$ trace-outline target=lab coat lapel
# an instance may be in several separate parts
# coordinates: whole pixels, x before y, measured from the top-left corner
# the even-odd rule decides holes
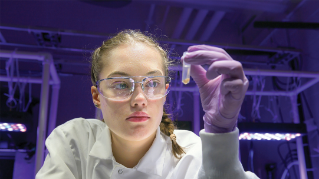
[[[105,127],[97,136],[96,140],[89,153],[87,167],[86,175],[86,179],[106,179],[110,178],[113,166],[112,161],[113,153],[112,155],[111,140],[109,128],[106,125]]]
[[[163,168],[164,163],[167,150],[167,142],[160,132],[160,127],[158,127],[156,135],[156,137],[151,147],[139,162],[135,168],[139,171],[145,173],[155,175],[162,176]]]
[[[97,139],[92,148],[89,154],[89,156],[90,156],[101,159],[112,159],[113,153],[112,155],[111,138],[110,132],[108,126],[105,126],[105,127],[101,133],[97,136]]]

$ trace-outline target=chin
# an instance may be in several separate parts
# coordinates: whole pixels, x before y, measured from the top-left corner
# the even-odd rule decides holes
[[[140,141],[146,139],[156,132],[157,128],[153,128],[148,126],[138,126],[134,128],[127,131],[125,131],[127,140],[134,141]]]

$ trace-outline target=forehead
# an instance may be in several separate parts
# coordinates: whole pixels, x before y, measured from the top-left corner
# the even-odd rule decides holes
[[[152,73],[152,75],[164,75],[164,64],[163,59],[157,49],[146,44],[140,43],[133,43],[131,44],[123,44],[113,49],[108,53],[102,56],[103,63],[103,67],[100,75],[101,77],[100,79],[109,77],[114,76],[142,76],[147,75],[151,72],[157,71],[156,73]]]

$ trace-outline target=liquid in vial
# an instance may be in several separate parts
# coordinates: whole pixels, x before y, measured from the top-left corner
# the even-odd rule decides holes
[[[186,84],[185,85],[189,83],[190,79],[190,64],[186,63],[183,59],[183,63],[182,76],[182,83]],[[187,52],[184,52],[183,54],[183,58],[185,56]]]

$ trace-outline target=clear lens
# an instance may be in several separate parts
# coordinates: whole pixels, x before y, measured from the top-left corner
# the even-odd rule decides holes
[[[144,88],[144,92],[148,98],[152,99],[156,98],[160,98],[166,95],[166,91],[165,86],[166,77],[155,77],[153,78],[146,78],[143,84]]]
[[[150,77],[144,78],[142,82],[136,82],[131,78],[124,77],[108,78],[103,80],[98,83],[98,89],[99,91],[104,97],[116,100],[123,100],[128,98],[132,95],[135,83],[143,83],[142,88],[144,92],[145,95],[150,99],[156,99],[164,97],[168,92],[169,91],[165,89],[166,84],[170,82],[170,78],[169,77],[161,76],[157,76],[153,77]]]
[[[128,78],[109,78],[111,79],[106,79],[100,82],[98,87],[100,92],[104,97],[109,98],[116,99],[121,100],[119,99],[124,99],[130,96],[130,92],[134,83]]]

